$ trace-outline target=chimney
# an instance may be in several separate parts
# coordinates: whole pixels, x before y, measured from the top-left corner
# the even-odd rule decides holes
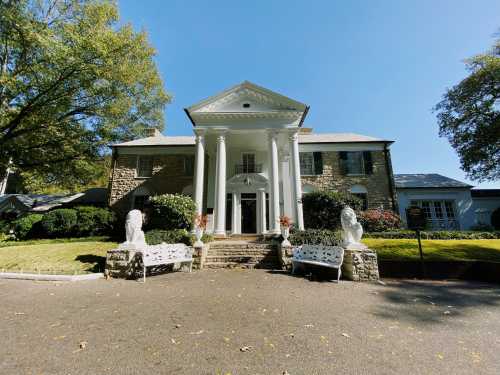
[[[146,137],[156,137],[161,136],[161,132],[156,128],[147,128],[146,127],[145,132]]]

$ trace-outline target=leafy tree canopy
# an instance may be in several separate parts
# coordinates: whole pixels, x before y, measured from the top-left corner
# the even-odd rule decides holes
[[[153,60],[155,53],[144,32],[135,32],[130,25],[118,25],[118,11],[115,2],[94,0],[0,0],[0,177],[11,160],[11,169],[27,178],[63,184],[85,183],[96,178],[94,160],[102,159],[109,143],[131,139],[144,134],[146,128],[164,128],[163,111],[171,97],[163,89],[163,83]]]
[[[470,75],[452,88],[447,91],[442,100],[435,108],[440,128],[440,135],[447,138],[459,155],[462,168],[468,175],[472,179],[480,181],[489,180],[498,180],[500,176],[500,40],[497,40],[491,51],[474,57],[466,61]]]

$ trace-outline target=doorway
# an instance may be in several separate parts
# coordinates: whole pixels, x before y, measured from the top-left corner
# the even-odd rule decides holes
[[[256,222],[257,218],[256,214],[257,202],[257,198],[255,193],[241,193],[241,233],[254,234],[257,232],[257,227]]]

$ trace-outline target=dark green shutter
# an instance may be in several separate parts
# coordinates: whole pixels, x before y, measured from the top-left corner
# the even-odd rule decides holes
[[[323,173],[323,166],[322,153],[320,152],[313,152],[314,166],[315,171],[315,175],[322,175]]]
[[[340,170],[343,175],[346,175],[347,173],[347,152],[343,151],[341,151],[340,153],[339,151],[339,156]]]
[[[372,174],[373,172],[372,154],[371,153],[370,151],[364,151],[363,153],[363,157],[365,174]]]

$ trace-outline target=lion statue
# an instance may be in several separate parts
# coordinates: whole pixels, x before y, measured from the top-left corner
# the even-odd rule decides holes
[[[343,232],[342,237],[343,242],[343,246],[348,247],[364,248],[367,247],[360,243],[361,238],[363,234],[363,229],[361,224],[357,220],[356,214],[353,209],[347,206],[341,211],[341,224]]]
[[[127,214],[125,226],[126,232],[126,240],[125,245],[134,245],[141,246],[146,245],[144,233],[142,230],[143,219],[141,210],[134,209]]]

